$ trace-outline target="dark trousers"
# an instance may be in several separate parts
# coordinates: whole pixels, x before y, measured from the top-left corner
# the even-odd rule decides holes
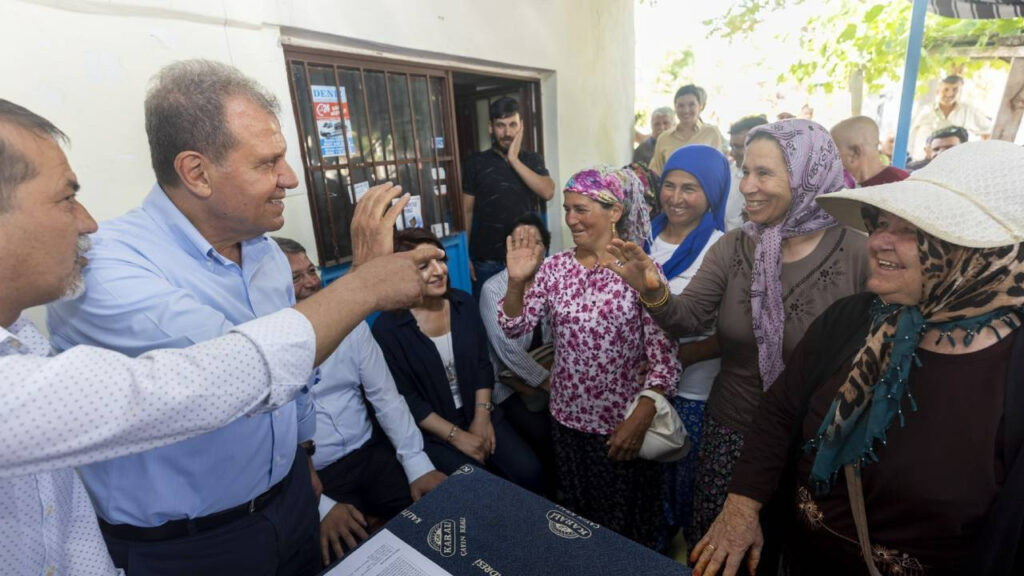
[[[530,491],[541,494],[543,489],[543,475],[540,462],[529,446],[502,415],[499,407],[492,415],[492,422],[495,431],[496,451],[485,461],[487,469]],[[459,451],[453,446],[431,435],[425,435],[424,440],[425,451],[437,469],[446,474],[451,474],[465,464],[480,465],[476,461]],[[456,423],[463,429],[468,428],[468,424]]]
[[[483,284],[491,277],[501,272],[505,267],[506,263],[502,260],[472,260],[476,280],[472,282],[472,292],[474,296],[478,298],[481,292]]]
[[[185,537],[155,542],[134,542],[103,535],[115,565],[131,576],[223,576],[227,575],[300,576],[317,574],[322,568],[319,546],[319,519],[317,503],[313,495],[307,455],[299,449],[289,475],[283,480],[282,489],[265,508],[224,526]]]
[[[500,407],[506,420],[533,451],[541,464],[544,489],[544,495],[550,499],[555,497],[557,490],[557,464],[551,436],[551,418],[547,410],[536,412],[530,411],[526,406],[517,392],[501,402]]]
[[[374,426],[373,435],[364,445],[340,459],[318,471],[325,495],[336,501],[353,505],[365,515],[371,515],[386,521],[412,504],[409,481],[389,441],[380,429]]]

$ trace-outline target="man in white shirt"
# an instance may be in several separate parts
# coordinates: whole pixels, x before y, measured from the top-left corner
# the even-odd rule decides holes
[[[388,520],[438,485],[446,476],[435,468],[423,449],[423,439],[403,397],[399,393],[380,349],[365,323],[361,323],[346,337],[335,351],[320,367],[320,379],[314,387],[314,407],[317,421],[313,462],[323,486],[320,506],[322,519],[320,532],[321,550],[324,563],[330,563],[332,553],[336,558],[367,538],[371,525]],[[296,301],[302,301],[321,291],[321,278],[302,245],[292,239],[273,237],[289,260]],[[366,402],[373,407],[380,429],[372,425]]]
[[[22,314],[25,309],[78,293],[90,234],[97,230],[95,221],[77,200],[78,181],[59,145],[67,137],[49,121],[16,104],[0,99],[0,328],[0,566],[5,574],[118,575],[107,551],[90,500],[73,467],[146,450],[209,432],[242,416],[271,410],[291,401],[307,384],[311,370],[371,310],[408,307],[422,299],[423,284],[416,270],[417,262],[438,257],[437,250],[376,258],[323,295],[233,329],[229,334],[186,349],[149,352],[135,359],[99,348],[76,347],[53,357],[48,342]],[[397,194],[379,188],[364,208],[356,230],[376,239],[388,224],[383,210]],[[373,256],[389,247],[376,247]]]
[[[762,115],[753,115],[742,118],[730,126],[729,133],[730,155],[734,163],[732,169],[730,189],[726,203],[725,222],[727,231],[741,227],[745,220],[743,211],[744,201],[743,196],[739,190],[739,184],[743,176],[742,167],[745,154],[745,142],[747,134],[752,128],[768,123],[766,116]]]
[[[551,419],[548,409],[548,397],[550,390],[550,365],[553,359],[549,319],[545,318],[530,332],[514,338],[506,335],[498,323],[498,308],[508,288],[508,270],[503,270],[485,282],[480,295],[480,314],[488,337],[490,357],[496,373],[492,401],[501,407],[504,417],[536,454],[541,463],[545,495],[553,499],[557,491],[557,464],[551,438]],[[521,226],[538,238],[544,246],[543,258],[550,248],[551,236],[538,213],[526,213],[515,220],[507,232],[512,236]]]
[[[952,75],[943,79],[937,91],[936,102],[918,113],[913,122],[909,138],[909,147],[908,152],[915,160],[926,157],[926,139],[936,130],[949,126],[959,126],[964,128],[976,139],[985,140],[991,135],[992,125],[991,119],[977,108],[965,102],[960,102],[959,98],[964,82],[961,76]]]

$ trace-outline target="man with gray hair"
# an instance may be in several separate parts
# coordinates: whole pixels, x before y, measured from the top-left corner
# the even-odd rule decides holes
[[[399,255],[378,259],[296,306],[232,328],[228,334],[184,350],[152,351],[137,359],[106,350],[82,346],[54,356],[46,339],[21,312],[75,292],[87,262],[82,253],[97,225],[77,198],[79,182],[60,146],[67,137],[49,121],[16,104],[0,99],[0,277],[4,283],[0,298],[0,565],[4,574],[61,574],[111,576],[117,574],[102,538],[92,504],[73,467],[147,450],[206,433],[244,416],[255,417],[288,403],[303,389],[314,364],[326,358],[344,336],[372,309],[404,308],[419,302],[424,287],[415,265],[437,257],[437,250],[410,258]],[[358,228],[381,220],[371,207],[387,205],[393,195],[380,192],[354,218]]]
[[[670,107],[665,106],[657,108],[651,112],[651,136],[639,145],[637,147],[634,152],[632,161],[642,163],[649,166],[654,153],[655,146],[658,136],[664,132],[670,131],[675,128],[676,120],[675,111]]]
[[[217,337],[239,324],[295,304],[287,258],[265,233],[282,227],[285,191],[298,185],[297,177],[285,159],[286,143],[278,121],[279,101],[263,87],[228,64],[191,59],[167,65],[155,77],[145,102],[145,120],[156,183],[138,208],[103,224],[88,255],[93,264],[85,273],[85,296],[49,306],[48,322],[55,347],[65,349],[78,344],[100,345],[134,356],[155,348],[182,347]],[[275,411],[236,421],[218,431],[175,445],[80,468],[81,475],[97,509],[103,534],[116,565],[134,574],[311,574],[320,568],[317,507],[319,482],[312,468],[314,413],[311,399],[305,394]]]

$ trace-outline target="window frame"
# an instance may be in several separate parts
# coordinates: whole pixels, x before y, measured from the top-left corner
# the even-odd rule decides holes
[[[341,265],[351,261],[351,254],[345,255],[339,247],[338,234],[347,232],[352,216],[351,212],[341,214],[348,221],[343,225],[336,224],[327,182],[327,172],[362,168],[372,174],[371,186],[384,181],[399,181],[402,168],[408,165],[414,166],[419,196],[424,195],[422,164],[428,163],[435,169],[444,165],[447,202],[439,201],[442,223],[445,209],[453,216],[448,234],[463,229],[459,196],[461,191],[461,172],[454,123],[451,71],[433,66],[394,62],[317,49],[285,46],[285,63],[293,112],[297,126],[304,174],[320,265],[325,266]],[[341,138],[347,153],[343,161],[339,158],[325,163],[319,144],[307,146],[309,137],[318,142],[318,134],[310,135],[307,131],[297,93],[298,86],[293,76],[293,68],[301,65],[307,91],[312,84],[310,68],[330,68],[334,73],[335,87],[341,88],[341,70],[358,71],[362,92],[362,109],[351,108],[350,116],[362,115],[367,131],[373,133],[366,79],[368,73],[383,73],[391,143],[388,148],[392,158],[378,159],[372,154],[357,161],[352,161],[353,151],[348,149],[349,133],[343,120]],[[412,133],[414,158],[399,158],[391,87],[392,75],[403,76],[405,80]],[[425,79],[427,120],[432,132],[430,139],[439,134],[445,139],[447,154],[440,154],[436,146],[423,151],[418,132],[414,79]],[[441,118],[436,118],[431,79],[440,80],[441,94],[437,95]],[[348,177],[345,188],[353,210],[355,203],[354,182]],[[323,184],[323,206],[320,201],[316,178]],[[379,170],[384,170],[385,180],[379,177]],[[310,158],[310,150],[315,150],[315,158]]]
[[[307,146],[307,134],[296,92],[297,86],[292,75],[293,64],[302,64],[307,90],[310,85],[310,66],[333,68],[336,88],[341,86],[340,69],[359,69],[363,93],[363,111],[351,110],[351,115],[363,113],[368,131],[372,133],[366,85],[366,72],[384,72],[393,159],[362,161],[361,165],[374,173],[375,184],[385,180],[377,180],[376,171],[382,165],[386,173],[392,166],[397,180],[400,166],[429,163],[436,169],[445,164],[446,203],[438,201],[443,222],[449,223],[447,236],[456,234],[466,229],[462,207],[462,163],[459,141],[453,76],[457,73],[469,73],[504,78],[532,84],[530,91],[533,99],[528,116],[532,126],[534,148],[538,154],[544,154],[541,83],[539,78],[493,71],[345,52],[327,49],[285,44],[283,50],[290,97],[300,143],[300,151],[320,267],[347,265],[353,256],[339,256],[338,234],[341,229],[347,231],[351,221],[351,214],[345,214],[348,221],[343,229],[335,225],[326,178],[327,171],[348,169],[353,166],[352,162],[324,164],[320,146]],[[390,81],[392,74],[405,76],[413,131],[415,158],[398,159]],[[432,138],[438,134],[437,127],[440,122],[448,154],[440,155],[434,145],[426,156],[421,149],[417,128],[411,80],[415,77],[426,77],[427,102]],[[324,231],[314,178],[320,178],[323,184],[329,229]],[[441,118],[435,118],[430,78],[440,78],[442,93],[438,96]],[[354,184],[349,176],[347,190],[354,210]],[[319,164],[310,161],[308,148],[315,148]],[[349,136],[343,120],[342,137],[346,149]],[[417,169],[420,196],[424,193],[421,170]],[[447,222],[443,217],[446,209],[450,218]]]

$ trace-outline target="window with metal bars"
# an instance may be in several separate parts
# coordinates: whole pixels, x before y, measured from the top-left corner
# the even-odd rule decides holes
[[[458,177],[451,76],[447,70],[346,57],[288,48],[285,53],[295,114],[299,130],[313,222],[322,267],[348,262],[353,254],[348,231],[355,204],[370,186],[387,181],[396,182],[414,197],[398,222],[400,226],[422,226],[433,230],[441,238],[459,229]]]

